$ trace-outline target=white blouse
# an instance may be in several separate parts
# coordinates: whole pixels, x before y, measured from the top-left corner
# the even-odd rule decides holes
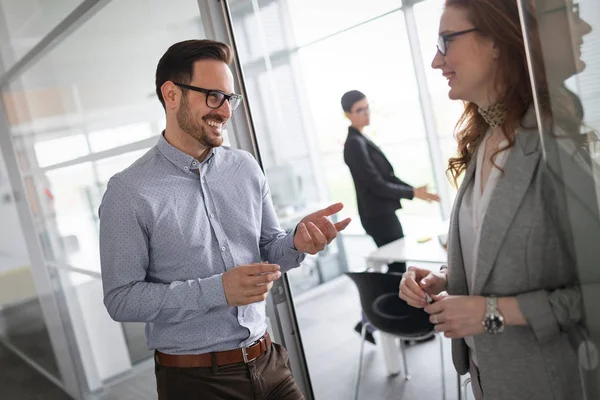
[[[459,234],[463,259],[469,294],[472,292],[477,270],[477,258],[480,239],[481,227],[494,190],[498,182],[502,177],[502,170],[510,149],[505,150],[497,154],[494,161],[496,165],[492,167],[484,191],[481,190],[481,172],[483,168],[485,149],[488,140],[491,135],[489,130],[477,150],[476,157],[475,179],[470,182],[465,192],[460,205],[458,219]],[[473,336],[465,337],[466,343],[470,349],[473,362],[477,365],[475,346]],[[505,146],[508,142],[504,140],[498,144],[498,148]]]

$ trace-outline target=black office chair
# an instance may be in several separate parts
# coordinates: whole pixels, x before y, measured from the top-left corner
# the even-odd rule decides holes
[[[434,326],[429,320],[429,315],[422,309],[415,308],[410,306],[398,296],[399,285],[403,274],[397,273],[390,273],[386,274],[374,272],[350,272],[345,274],[354,281],[358,289],[362,308],[369,322],[363,325],[361,335],[361,345],[358,368],[356,377],[354,399],[358,399],[365,337],[369,325],[381,331],[395,336],[400,339],[400,350],[402,355],[406,380],[410,379],[405,352],[405,341],[414,340],[424,340],[435,334]],[[443,339],[439,337],[440,346],[442,381],[442,398],[445,400],[445,385],[443,347]]]

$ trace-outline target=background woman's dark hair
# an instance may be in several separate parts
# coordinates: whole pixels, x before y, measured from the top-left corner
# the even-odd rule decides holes
[[[352,90],[347,92],[342,96],[341,101],[341,105],[344,111],[347,112],[351,112],[352,106],[357,102],[365,98],[366,98],[365,94],[357,90]]]
[[[517,0],[446,0],[445,7],[456,7],[466,10],[469,19],[478,30],[477,34],[490,38],[495,42],[499,52],[497,73],[494,84],[496,89],[500,94],[499,101],[503,102],[508,112],[501,127],[509,145],[496,152],[512,147],[515,141],[515,132],[533,100],[527,60],[517,4]],[[448,173],[456,183],[458,178],[466,169],[481,138],[488,129],[488,125],[478,112],[478,104],[466,102],[464,111],[456,126],[456,137],[458,144],[458,155],[449,160]],[[529,3],[524,12],[532,45],[532,56],[535,70],[536,84],[542,107],[545,111],[549,111],[548,91],[537,29],[537,22],[533,15],[533,7]]]
[[[227,44],[210,40],[187,40],[175,44],[170,47],[161,58],[158,63],[155,80],[156,92],[159,100],[165,109],[165,103],[161,92],[161,88],[164,83],[168,81],[174,81],[186,84],[190,83],[193,77],[194,63],[200,60],[211,59],[221,61],[229,65],[232,59],[231,50]]]

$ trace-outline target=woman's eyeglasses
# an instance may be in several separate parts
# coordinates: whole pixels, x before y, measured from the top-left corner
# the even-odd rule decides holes
[[[471,29],[465,30],[451,33],[442,35],[441,34],[438,38],[437,48],[441,55],[445,56],[447,51],[447,45],[449,40],[458,36],[479,30],[477,28],[473,28]]]

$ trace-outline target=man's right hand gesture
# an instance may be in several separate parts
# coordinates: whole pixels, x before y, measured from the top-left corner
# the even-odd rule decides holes
[[[259,302],[266,299],[274,281],[280,278],[281,274],[279,265],[263,263],[258,263],[238,266],[222,274],[223,286],[227,302],[231,306],[241,306]]]

